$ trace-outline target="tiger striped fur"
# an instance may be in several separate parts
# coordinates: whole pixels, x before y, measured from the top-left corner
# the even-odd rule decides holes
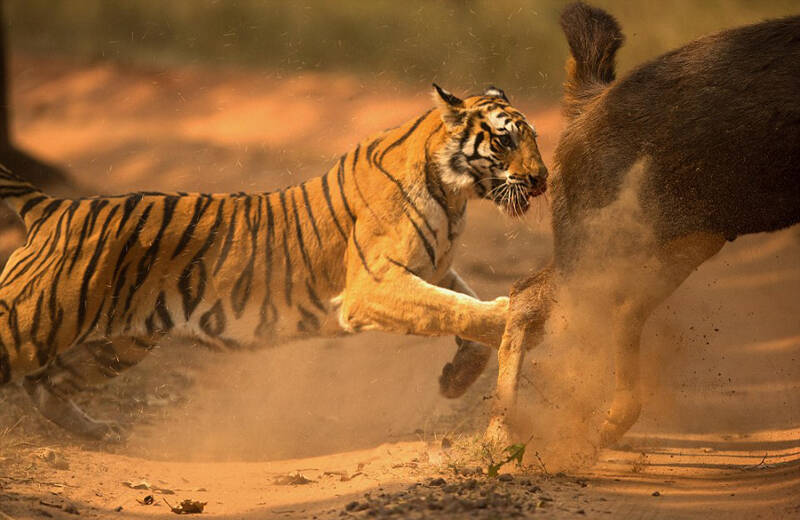
[[[437,107],[413,121],[360,143],[354,150],[342,156],[328,174],[274,193],[195,194],[149,192],[68,200],[49,197],[5,169],[0,174],[0,196],[24,219],[28,241],[14,252],[0,275],[0,383],[24,376],[23,385],[45,417],[74,432],[96,438],[119,435],[116,425],[93,419],[71,402],[71,396],[87,386],[101,382],[140,361],[165,333],[186,336],[215,349],[240,349],[302,337],[374,329],[409,334],[458,336],[460,346],[453,363],[446,366],[441,381],[444,394],[459,395],[483,369],[490,350],[482,344],[498,347],[505,324],[507,297],[481,302],[451,268],[454,241],[463,228],[466,199],[478,197],[489,198],[513,215],[526,211],[529,198],[544,191],[546,172],[536,145],[534,130],[497,88],[463,101],[436,86]]]

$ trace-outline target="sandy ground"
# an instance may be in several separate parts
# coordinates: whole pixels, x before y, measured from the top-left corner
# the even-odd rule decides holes
[[[699,269],[649,321],[643,340],[648,396],[641,420],[614,450],[603,450],[596,465],[570,475],[552,475],[536,464],[501,480],[483,476],[489,462],[478,437],[487,420],[496,369],[495,365],[459,400],[449,401],[437,396],[437,376],[455,348],[451,339],[428,339],[371,333],[342,339],[322,339],[246,353],[213,354],[188,344],[165,343],[138,367],[81,400],[95,415],[119,420],[132,434],[122,445],[102,445],[76,440],[39,418],[16,387],[0,389],[0,519],[56,518],[172,518],[165,500],[174,506],[186,498],[206,502],[204,516],[233,519],[366,517],[425,518],[595,517],[614,518],[780,518],[800,516],[800,319],[800,232],[795,228],[776,234],[740,238]],[[15,140],[26,149],[64,167],[87,192],[122,192],[139,189],[226,191],[273,189],[323,173],[339,155],[363,136],[414,117],[430,105],[428,92],[411,92],[383,80],[326,75],[285,76],[232,70],[142,70],[100,64],[89,66],[30,56],[13,56],[13,99]],[[485,299],[505,293],[511,281],[546,262],[551,248],[547,204],[542,198],[523,221],[508,221],[487,204],[473,203],[456,267]],[[515,100],[536,124],[544,157],[549,162],[561,123],[557,108],[542,109],[534,100]],[[7,233],[0,247],[16,239]],[[152,505],[141,504],[148,495],[155,497]],[[129,488],[143,482],[151,489]]]

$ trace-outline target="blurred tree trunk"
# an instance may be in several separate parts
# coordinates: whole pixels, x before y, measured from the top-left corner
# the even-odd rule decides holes
[[[11,136],[9,96],[9,77],[7,63],[6,41],[5,34],[6,22],[4,14],[4,2],[0,0],[0,162],[13,172],[45,190],[61,196],[76,196],[79,191],[77,187],[69,178],[64,170],[35,157],[14,146]],[[11,252],[24,241],[24,229],[20,220],[5,204],[0,204],[0,266],[4,265]]]

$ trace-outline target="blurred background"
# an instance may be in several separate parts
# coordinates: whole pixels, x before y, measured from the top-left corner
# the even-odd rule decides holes
[[[567,3],[560,0],[408,0],[404,2],[347,0],[336,1],[192,0],[138,0],[104,1],[7,0],[9,40],[14,50],[69,57],[82,63],[104,61],[122,64],[167,67],[191,64],[213,67],[239,67],[279,76],[314,71],[380,78],[425,90],[433,79],[459,90],[475,90],[495,82],[519,97],[549,103],[558,97],[566,48],[557,22],[559,10]],[[619,62],[623,71],[672,47],[709,32],[770,17],[783,16],[797,11],[796,0],[749,1],[745,0],[668,0],[658,1],[602,0],[592,3],[608,10],[620,19],[628,40]]]
[[[321,174],[363,137],[413,118],[429,108],[432,80],[459,94],[475,93],[490,85],[500,86],[537,127],[541,149],[548,164],[562,125],[558,104],[566,47],[557,20],[564,2],[552,0],[324,1],[113,0],[3,0],[11,135],[14,146],[53,167],[38,179],[51,192],[75,194],[114,193],[143,189],[199,191],[273,190]],[[190,349],[158,349],[143,364],[85,400],[98,416],[115,417],[138,432],[125,450],[148,456],[192,458],[269,458],[317,454],[443,431],[480,431],[494,383],[496,363],[463,399],[452,402],[438,397],[436,377],[455,349],[451,338],[430,339],[370,334],[343,339],[329,339],[235,356],[221,356]],[[741,238],[700,269],[648,324],[643,347],[653,388],[637,431],[714,433],[791,428],[800,421],[798,381],[800,258],[796,229],[770,236]],[[800,12],[797,1],[693,0],[594,1],[618,17],[627,39],[619,58],[621,72],[692,39],[720,29]],[[548,201],[541,197],[523,221],[503,219],[489,203],[471,204],[468,225],[454,264],[484,299],[504,294],[512,281],[547,262],[551,247]],[[5,393],[5,421],[27,432],[59,433],[27,409],[26,401]],[[0,234],[0,249],[11,250],[24,239],[14,227]],[[195,425],[196,440],[183,427],[188,419]]]

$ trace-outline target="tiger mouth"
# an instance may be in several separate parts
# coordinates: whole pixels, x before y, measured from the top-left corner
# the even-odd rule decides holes
[[[537,182],[532,186],[528,186],[522,183],[516,182],[511,183],[505,182],[496,190],[494,195],[493,200],[502,212],[512,217],[522,217],[530,208],[532,199],[545,193],[547,188],[545,182]]]
[[[529,198],[533,198],[542,195],[547,191],[547,187],[546,183],[538,184],[530,189],[528,194]]]

